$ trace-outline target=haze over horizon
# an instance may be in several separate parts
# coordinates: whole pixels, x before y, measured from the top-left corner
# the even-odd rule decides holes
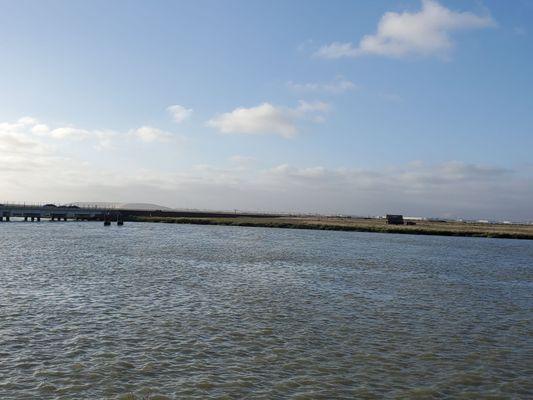
[[[531,27],[533,2],[418,0],[355,2],[287,1],[226,3],[217,1],[178,2],[106,1],[0,1],[0,171],[0,201],[154,203],[176,208],[372,215],[394,212],[408,215],[517,220],[533,220],[533,96],[533,47]]]

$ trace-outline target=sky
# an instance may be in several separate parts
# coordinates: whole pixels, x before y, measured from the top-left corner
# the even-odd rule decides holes
[[[394,213],[416,216],[533,221],[533,1],[476,0],[272,1],[203,0],[191,1],[52,1],[0,0],[0,202],[144,202],[179,208],[363,215]]]

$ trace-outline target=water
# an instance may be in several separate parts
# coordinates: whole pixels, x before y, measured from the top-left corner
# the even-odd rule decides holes
[[[76,399],[127,398],[130,393],[138,398],[253,399],[456,398],[524,399],[532,396],[533,357],[533,241],[528,241],[231,227],[128,223],[123,227],[104,228],[101,223],[0,223],[0,399]]]

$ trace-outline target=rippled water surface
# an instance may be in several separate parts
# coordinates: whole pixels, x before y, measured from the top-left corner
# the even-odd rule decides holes
[[[0,223],[0,399],[76,399],[127,398],[128,394],[156,399],[175,398],[333,399],[338,398],[532,398],[533,352],[533,241],[529,241],[232,227],[126,223],[124,227],[105,228],[101,223],[10,223]]]

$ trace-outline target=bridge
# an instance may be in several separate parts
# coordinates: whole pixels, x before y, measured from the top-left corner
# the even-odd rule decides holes
[[[116,210],[94,207],[58,206],[50,204],[46,205],[7,204],[0,204],[0,222],[9,222],[14,217],[24,218],[25,221],[41,221],[41,219],[48,219],[51,221],[67,221],[68,219],[81,221],[84,220],[103,220],[112,217],[116,217],[120,214]]]
[[[26,221],[41,221],[41,219],[47,219],[51,221],[65,221],[69,220],[86,221],[104,221],[107,223],[112,220],[114,221],[135,220],[136,217],[172,217],[213,218],[232,218],[243,217],[266,218],[281,216],[280,214],[237,212],[220,211],[182,210],[154,210],[124,209],[112,207],[88,206],[62,205],[58,206],[53,204],[0,204],[0,222],[6,222],[15,217],[22,218]]]

